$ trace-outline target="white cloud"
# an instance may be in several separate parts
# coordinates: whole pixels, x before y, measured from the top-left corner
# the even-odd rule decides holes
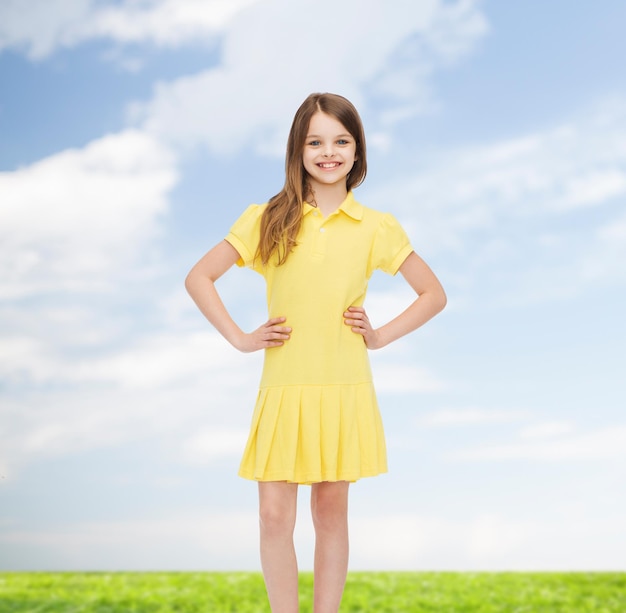
[[[405,363],[396,363],[392,361],[384,360],[386,361],[377,362],[374,367],[375,375],[375,382],[376,390],[381,393],[394,394],[403,394],[408,392],[419,393],[428,393],[441,391],[445,385],[431,372],[427,369]]]
[[[443,409],[429,413],[419,418],[417,422],[420,427],[454,427],[478,424],[509,423],[527,419],[530,412],[519,410],[498,410],[475,408],[464,408],[458,409],[454,409]]]
[[[370,204],[376,208],[386,208],[389,202],[412,238],[417,250],[431,261],[437,257],[449,270],[439,265],[440,274],[446,278],[453,303],[466,304],[484,299],[485,291],[489,291],[491,305],[534,304],[571,298],[585,291],[589,284],[626,282],[626,258],[622,205],[626,198],[626,121],[623,100],[621,106],[612,101],[598,103],[591,109],[543,131],[504,141],[467,147],[433,157],[420,172],[409,172],[405,178],[396,176],[368,193]]]
[[[31,59],[41,59],[61,48],[73,47],[92,39],[104,39],[123,44],[149,42],[161,46],[174,47],[190,43],[211,43],[217,35],[240,11],[260,0],[125,0],[120,3],[110,4],[96,0],[30,0],[27,7],[19,0],[4,0],[0,5],[0,51],[4,48],[23,49]]]
[[[124,277],[124,270],[159,230],[159,217],[167,211],[167,195],[177,181],[175,160],[168,150],[152,137],[134,129],[95,140],[82,149],[66,150],[15,171],[0,173],[0,240],[2,247],[0,254],[0,296],[6,298],[23,296],[44,291],[53,292],[107,287],[113,275]]]
[[[211,331],[182,334],[180,332],[162,333],[151,337],[134,346],[127,346],[111,355],[86,361],[73,369],[62,364],[61,370],[75,382],[111,382],[121,387],[144,388],[165,387],[206,376],[217,379],[223,384],[229,381],[234,383],[242,379],[242,373],[249,362],[246,358],[235,350],[218,334]]]
[[[182,445],[182,455],[185,461],[195,464],[207,464],[220,457],[228,455],[238,455],[242,454],[248,435],[248,430],[242,429],[230,429],[219,427],[204,429],[196,433],[184,441]]]
[[[613,284],[626,282],[626,216],[622,215],[598,227],[591,235],[591,243],[595,248],[586,251],[582,257],[580,265],[581,277],[588,282],[603,281]]]
[[[616,425],[588,432],[559,437],[552,426],[552,432],[537,430],[530,437],[527,430],[522,430],[522,435],[525,441],[494,445],[483,445],[478,448],[461,449],[448,455],[450,459],[461,461],[496,461],[513,460],[563,462],[605,460],[624,460],[626,456],[626,426]],[[561,428],[562,435],[570,433]],[[537,436],[543,433],[547,436]]]
[[[0,5],[0,49],[11,48],[19,50],[24,49],[29,57],[34,59],[46,56],[59,46],[65,45],[75,37],[74,31],[88,19],[93,6],[92,0],[31,0],[27,5],[19,0],[4,0]]]
[[[428,570],[583,570],[604,570],[622,568],[625,560],[623,548],[624,530],[622,520],[580,521],[571,515],[556,522],[546,518],[520,519],[487,512],[471,517],[454,519],[405,514],[373,516],[354,516],[351,520],[351,552],[353,569]],[[586,551],[582,557],[579,551]]]
[[[420,225],[414,228],[430,251],[464,249],[469,235],[473,232],[493,229],[497,226],[502,233],[511,223],[522,224],[534,218],[552,219],[571,214],[583,207],[594,207],[626,194],[626,151],[623,145],[626,135],[626,114],[608,111],[605,105],[598,105],[592,113],[585,113],[567,123],[541,132],[487,145],[479,145],[445,153],[445,159],[437,158],[421,172],[413,175],[409,182],[395,179],[372,194],[374,200],[382,202],[396,201],[398,209],[413,218],[418,204]],[[427,234],[418,231],[427,227]]]
[[[352,548],[361,563],[369,566],[377,563],[382,567],[398,569],[433,568],[476,568],[516,551],[522,546],[532,531],[532,524],[528,522],[518,522],[486,514],[467,520],[454,520],[414,515],[396,515],[373,518],[356,518],[352,523]]]
[[[451,62],[457,61],[465,55],[481,38],[487,34],[489,28],[486,20],[482,13],[477,10],[477,3],[472,0],[461,0],[454,4],[442,5],[434,20],[433,25],[425,34],[428,43],[444,61]],[[450,32],[454,32],[455,36],[450,36]]]
[[[192,41],[201,42],[222,29],[242,10],[260,1],[258,0],[153,0],[149,2],[126,2],[119,6],[105,6],[95,11],[90,21],[84,25],[84,30],[78,35],[85,37],[106,37],[124,43],[149,41],[159,45],[176,46]]]
[[[161,518],[145,517],[140,520],[110,521],[77,523],[39,530],[27,530],[14,525],[0,526],[0,541],[5,551],[11,547],[26,547],[37,551],[37,569],[48,568],[55,570],[162,570],[166,569],[195,570],[210,568],[217,570],[231,570],[235,568],[256,568],[258,564],[258,516],[252,512],[210,513],[206,512]],[[0,554],[0,567],[15,570],[15,563]]]
[[[573,514],[556,520],[546,518],[520,519],[488,512],[465,518],[432,517],[415,514],[367,515],[350,514],[351,566],[352,570],[577,570],[620,570],[625,564],[623,520],[613,514],[601,521],[582,521]],[[84,522],[43,529],[24,529],[14,522],[0,523],[0,551],[8,552],[17,547],[37,551],[38,569],[65,570],[160,570],[173,568],[186,570],[211,568],[215,570],[258,569],[258,520],[256,512],[195,512],[158,518],[145,517],[140,520]],[[312,532],[308,510],[301,503],[296,531],[296,547],[301,569],[312,568]],[[0,554],[0,567],[15,570],[15,564]]]
[[[221,381],[241,379],[244,368],[253,359],[243,356],[235,350],[217,333],[208,330],[201,332],[161,332],[134,344],[127,344],[103,355],[81,355],[79,359],[64,354],[61,346],[48,345],[44,340],[26,337],[6,338],[0,350],[0,376],[6,381],[21,379],[36,384],[56,383],[61,384],[103,383],[112,384],[121,388],[149,388],[170,386],[209,374],[218,377]]]
[[[575,428],[574,424],[569,422],[555,421],[551,421],[543,423],[530,425],[523,428],[520,432],[520,437],[523,439],[542,439],[549,438],[573,432]]]
[[[251,143],[261,153],[283,154],[287,129],[297,106],[310,91],[335,91],[349,97],[365,115],[368,111],[368,97],[374,97],[386,107],[385,112],[405,117],[420,112],[421,101],[428,89],[427,80],[433,68],[468,53],[487,30],[485,19],[471,0],[450,5],[434,0],[418,3],[402,0],[391,9],[379,0],[348,0],[338,3],[327,0],[311,1],[269,0],[240,12],[223,38],[220,67],[158,86],[152,100],[146,104],[133,106],[133,113],[149,131],[181,146],[204,144],[217,154],[228,155]],[[385,84],[399,79],[404,86],[385,91]],[[320,44],[322,31],[324,44]]]
[[[618,168],[608,168],[600,170],[592,170],[581,177],[573,177],[570,183],[566,187],[566,191],[562,202],[562,206],[570,205],[572,207],[598,204],[611,198],[626,193],[626,171]]]
[[[2,428],[0,432],[0,463],[10,475],[23,464],[38,458],[70,454],[168,433],[169,444],[184,461],[206,461],[209,451],[202,448],[207,439],[196,438],[207,430],[239,433],[229,437],[227,447],[212,447],[211,458],[231,454],[242,436],[242,427],[247,427],[253,407],[260,370],[261,355],[244,355],[231,348],[216,332],[156,333],[146,340],[76,356],[59,346],[26,338],[14,339],[3,345],[0,355],[0,376],[7,386],[17,385],[14,392],[4,396],[2,408]],[[20,393],[20,385],[31,389],[28,393]]]

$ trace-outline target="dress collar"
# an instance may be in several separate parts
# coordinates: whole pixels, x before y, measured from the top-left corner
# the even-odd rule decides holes
[[[364,207],[354,199],[352,191],[351,190],[338,208],[336,212],[341,211],[356,221],[362,220],[363,216]],[[305,201],[304,206],[303,215],[306,215],[317,208]]]
[[[352,191],[348,192],[348,193],[346,198],[340,206],[338,210],[342,211],[354,220],[359,221],[363,218],[364,207],[358,202],[354,199]]]

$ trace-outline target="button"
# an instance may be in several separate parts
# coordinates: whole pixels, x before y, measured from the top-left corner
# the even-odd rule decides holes
[[[316,209],[316,211],[314,211],[314,215],[317,216],[319,215],[319,213]]]
[[[326,229],[324,228],[320,228],[320,232],[322,233],[325,232]]]

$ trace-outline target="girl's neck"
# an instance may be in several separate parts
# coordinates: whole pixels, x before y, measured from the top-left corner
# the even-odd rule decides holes
[[[307,195],[307,201],[318,208],[323,215],[327,216],[337,210],[347,196],[347,189],[345,183],[337,185],[325,185],[315,184],[311,186],[311,193]]]

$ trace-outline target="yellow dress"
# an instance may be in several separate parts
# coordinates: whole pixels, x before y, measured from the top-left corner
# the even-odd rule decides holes
[[[264,366],[250,433],[239,471],[241,477],[261,481],[284,481],[307,484],[325,481],[352,481],[386,472],[387,466],[384,432],[373,385],[367,350],[363,338],[345,325],[343,314],[349,306],[361,306],[365,298],[369,278],[376,268],[393,275],[412,250],[408,237],[394,217],[365,207],[356,201],[351,191],[336,212],[324,218],[319,210],[305,202],[303,220],[296,246],[284,264],[263,266],[255,257],[259,236],[260,219],[266,205],[250,205],[232,227],[226,239],[240,254],[239,266],[249,266],[266,278],[269,317],[284,316],[292,331],[290,339],[282,346],[265,350]]]

